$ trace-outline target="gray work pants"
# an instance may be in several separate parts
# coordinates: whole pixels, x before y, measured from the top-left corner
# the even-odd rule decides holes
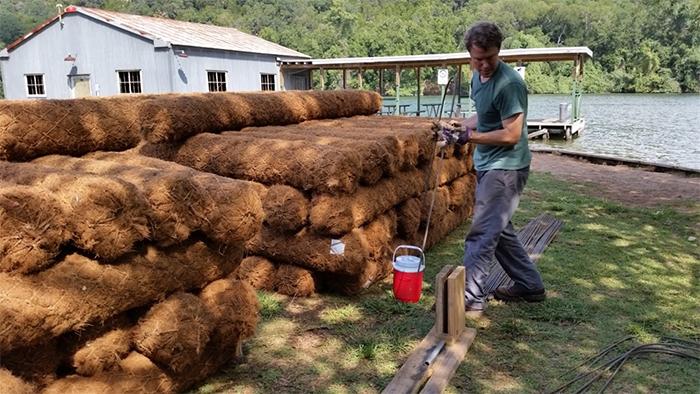
[[[511,219],[520,201],[520,197],[529,175],[529,167],[519,170],[500,170],[478,171],[474,211],[472,223],[465,240],[465,251],[463,263],[466,271],[465,293],[466,305],[475,308],[483,308],[487,294],[484,294],[484,287],[490,263],[495,255],[504,270],[515,283],[516,289],[523,290],[538,290],[544,288],[542,279],[515,232]]]

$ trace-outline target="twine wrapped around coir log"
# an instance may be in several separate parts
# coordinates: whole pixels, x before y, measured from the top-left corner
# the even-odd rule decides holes
[[[148,222],[147,218],[151,215],[147,201],[133,184],[114,178],[71,171],[29,163],[12,163],[0,161],[0,179],[17,184],[40,187],[46,189],[61,202],[67,214],[66,221],[66,228],[74,245],[103,259],[111,260],[132,250],[136,242],[146,239],[149,235]]]
[[[309,199],[300,191],[289,186],[283,185],[273,185],[268,188],[266,195],[263,199],[263,209],[265,213],[265,223],[271,227],[286,232],[297,232],[307,224],[309,215],[310,205]]]
[[[201,290],[199,297],[210,312],[215,322],[215,328],[212,333],[212,342],[227,349],[236,348],[237,356],[240,356],[240,343],[244,340],[252,337],[255,332],[259,319],[260,305],[254,288],[244,281],[238,280],[229,277],[212,282]]]
[[[260,232],[249,241],[246,248],[249,254],[262,256],[270,259],[295,265],[317,271],[346,273],[352,275],[362,272],[366,263],[370,259],[386,255],[389,251],[388,244],[396,232],[396,213],[391,209],[363,227],[357,228],[337,239],[327,236],[322,236],[314,233],[307,227],[293,236],[277,232],[267,226],[263,226]]]
[[[58,155],[50,155],[35,159],[32,163],[115,178],[134,184],[149,203],[150,213],[149,219],[151,239],[164,246],[169,246],[186,240],[192,232],[201,228],[204,221],[202,193],[197,184],[186,174],[143,167],[139,167],[97,160],[70,157]]]
[[[153,306],[133,330],[133,336],[136,349],[150,359],[168,367],[172,371],[178,373],[190,367],[204,351],[215,325],[215,320],[201,299],[194,295],[182,292],[178,292],[170,296],[165,300]]]
[[[16,185],[0,181],[0,239],[0,272],[14,272],[20,274],[25,274],[38,271],[52,264],[54,259],[58,255],[61,245],[68,241],[70,234],[66,229],[67,215],[64,207],[48,190],[38,187]]]
[[[431,155],[435,153],[436,134],[431,130],[431,121],[419,117],[413,118],[394,116],[356,116],[348,119],[327,119],[315,120],[302,123],[298,127],[313,130],[332,130],[346,133],[350,139],[354,136],[358,138],[362,135],[372,134],[378,137],[392,137],[398,140],[399,148],[400,168],[404,170],[416,166],[429,160]]]
[[[232,274],[234,278],[246,282],[258,290],[275,291],[275,276],[278,268],[269,260],[259,256],[247,256],[241,263]]]
[[[84,330],[72,332],[59,336],[59,348],[64,350],[67,363],[79,374],[85,376],[92,376],[103,371],[112,370],[122,359],[128,355],[132,347],[132,329],[134,325],[128,315],[128,311],[110,318],[102,324],[88,326]]]
[[[362,150],[366,150],[369,152],[362,152],[364,161],[382,169],[385,176],[393,176],[403,168],[405,161],[418,160],[402,157],[403,151],[401,141],[397,136],[383,133],[377,134],[376,129],[345,127],[339,130],[322,127],[315,128],[307,126],[308,121],[304,123],[284,126],[250,127],[242,129],[240,133],[248,133],[263,138],[275,138],[295,140],[307,140],[311,142],[342,147],[349,147]],[[352,119],[364,117],[353,117]]]
[[[230,274],[242,260],[243,249],[241,244],[225,246],[194,237],[180,245],[162,249],[149,245],[141,245],[137,251],[120,257],[111,265],[76,254],[69,254],[52,267],[33,275],[15,276],[0,272],[0,315],[4,316],[0,323],[0,348],[7,351],[23,346],[29,346],[41,343],[66,332],[79,330],[89,324],[99,323],[119,313],[164,297],[174,291],[200,288],[206,284]]]
[[[42,390],[41,394],[84,394],[107,393],[156,394],[174,394],[178,392],[178,387],[175,379],[167,371],[153,363],[149,358],[133,350],[125,359],[121,360],[118,366],[112,370],[89,377],[85,377],[78,375],[71,375],[56,381]]]
[[[264,216],[264,221],[270,225],[283,231],[297,232],[308,223],[309,200],[302,192],[286,185],[273,185],[269,189],[260,183],[237,180],[213,174],[195,170],[189,167],[173,162],[150,157],[131,152],[94,152],[84,156],[87,158],[130,165],[150,167],[170,171],[178,171],[183,172],[203,189],[204,200],[205,231],[211,238],[226,242],[217,235],[238,227],[240,223],[245,222],[241,216],[243,212],[231,209],[232,204],[238,202],[238,205],[247,206],[256,223],[258,219],[262,219],[257,209],[257,204],[252,204],[249,188],[257,194],[262,203],[262,209]],[[258,231],[259,224],[253,228]],[[246,239],[252,236],[252,231]]]
[[[314,194],[311,201],[311,207],[309,218],[311,229],[318,234],[337,235],[346,233],[357,227],[369,222],[382,213],[390,209],[406,199],[420,194],[424,190],[427,175],[424,169],[415,168],[408,171],[402,172],[391,178],[384,178],[375,185],[368,187],[359,187],[355,193],[340,195]]]
[[[41,394],[81,394],[104,393],[171,394],[182,392],[213,373],[233,357],[241,341],[253,335],[258,320],[259,304],[253,288],[239,281],[225,279],[215,281],[205,287],[199,296],[216,319],[217,323],[208,344],[200,356],[193,360],[191,367],[176,374],[156,364],[147,357],[134,350],[114,368],[89,377],[74,375],[58,380],[43,390]]]
[[[473,171],[473,161],[468,158],[449,157],[451,158],[444,158],[441,165],[438,183],[441,186],[451,182]],[[431,187],[435,187],[435,175],[437,172],[437,168],[439,165],[439,158],[436,158],[433,163],[433,168],[431,174]]]
[[[280,294],[298,297],[307,297],[316,293],[316,282],[313,274],[310,270],[290,264],[281,264],[278,269],[275,275],[275,287]]]
[[[422,246],[424,238],[426,242],[424,250],[428,250],[438,243],[448,234],[456,228],[465,220],[471,216],[473,212],[473,204],[466,204],[447,211],[442,220],[429,228],[427,240],[425,237],[425,226],[423,223],[417,232],[404,238],[403,242],[413,245]]]
[[[201,206],[200,213],[196,215],[203,222],[198,225],[208,237],[216,241],[229,244],[247,241],[252,235],[258,231],[265,217],[261,201],[267,194],[267,188],[261,184],[228,178],[195,170],[191,168],[172,162],[144,156],[135,153],[117,152],[93,152],[84,156],[85,159],[96,160],[138,167],[146,167],[166,171],[179,173],[197,186],[202,200],[197,205]]]
[[[421,197],[413,197],[396,206],[397,218],[397,232],[399,236],[404,237],[412,235],[418,231],[421,221],[423,198]]]
[[[444,219],[450,207],[448,187],[442,186],[437,189],[430,189],[425,197],[425,201],[421,208],[421,224],[425,225],[428,221],[428,217],[430,214],[430,228],[434,227]],[[432,213],[431,210],[431,204],[432,206]]]
[[[139,104],[139,114],[143,120],[141,127],[143,138],[152,143],[176,142],[201,133],[218,133],[229,130],[239,130],[245,127],[252,126],[282,125],[299,123],[311,119],[347,117],[357,115],[367,115],[375,113],[381,109],[381,96],[375,92],[356,90],[336,90],[330,91],[235,92],[153,96]]]
[[[135,103],[143,98],[131,97],[115,97],[111,98],[91,98],[64,100],[0,100],[0,160],[19,161],[26,161],[49,154],[59,154],[76,156],[97,150],[125,150],[135,146],[139,140],[140,120]]]
[[[449,200],[451,208],[461,206],[468,204],[474,205],[475,192],[477,181],[476,174],[470,172],[454,180],[446,185],[449,192]]]
[[[0,393],[23,394],[36,394],[38,391],[37,387],[33,384],[26,382],[19,377],[15,376],[9,371],[3,368],[0,368]]]
[[[226,132],[221,135],[235,134],[262,139],[273,138],[278,140],[299,141],[304,141],[310,144],[325,145],[355,151],[360,157],[362,168],[360,183],[364,185],[373,185],[384,175],[390,173],[395,174],[398,170],[398,158],[389,150],[393,141],[387,140],[368,140],[364,138],[354,139],[335,137],[329,135],[328,130],[318,137],[308,133],[300,132],[293,125],[288,126],[274,126],[258,128],[246,128],[238,132]]]
[[[198,170],[236,179],[241,179],[258,182],[268,185],[285,184],[301,190],[314,190],[330,193],[353,192],[357,188],[362,171],[362,165],[358,154],[352,150],[309,144],[303,141],[290,141],[255,138],[229,133],[225,136],[212,134],[198,134],[188,139],[181,144],[148,144],[141,146],[138,153],[148,156],[176,162]]]

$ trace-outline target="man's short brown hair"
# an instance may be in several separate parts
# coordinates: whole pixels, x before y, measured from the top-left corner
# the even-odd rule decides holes
[[[465,35],[464,40],[465,46],[468,52],[475,46],[487,51],[489,48],[496,47],[500,50],[503,39],[503,35],[501,31],[494,23],[488,22],[478,22],[469,29]]]

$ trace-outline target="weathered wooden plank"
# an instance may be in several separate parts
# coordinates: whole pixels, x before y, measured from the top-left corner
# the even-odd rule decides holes
[[[465,327],[465,297],[464,293],[465,283],[465,269],[462,265],[454,269],[447,279],[448,309],[448,330],[449,340],[445,342],[449,344],[459,339]]]
[[[436,285],[435,289],[436,303],[436,332],[439,337],[448,333],[448,322],[447,313],[448,307],[447,298],[447,288],[446,281],[449,275],[453,270],[453,265],[446,265],[436,276]]]
[[[464,358],[476,335],[476,329],[470,328],[465,328],[458,340],[450,345],[445,347],[432,365],[433,370],[432,375],[424,387],[420,392],[422,394],[437,394],[442,393],[454,375],[457,369]]]
[[[431,351],[439,341],[435,335],[435,327],[426,335],[392,380],[382,392],[382,394],[405,394],[409,393],[414,394],[418,393],[422,385],[430,376],[433,370],[432,366],[425,365],[425,361]]]

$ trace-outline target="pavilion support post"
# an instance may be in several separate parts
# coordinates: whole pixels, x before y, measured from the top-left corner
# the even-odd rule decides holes
[[[280,84],[279,89],[282,91],[287,90],[285,89],[284,80],[284,74],[282,69],[280,67],[278,72],[279,76],[279,82]]]
[[[384,77],[383,79],[384,70],[382,69],[378,69],[379,77],[379,92],[380,96],[384,97]]]
[[[400,81],[401,67],[397,65],[395,69],[395,76],[396,86],[395,90],[396,96],[396,113],[397,115],[399,111],[400,99]]]
[[[578,55],[574,60],[573,80],[572,93],[572,109],[571,118],[572,122],[576,120],[580,117],[580,110],[582,87],[583,68],[583,64],[584,60],[583,55]]]
[[[421,76],[421,68],[417,66],[416,70],[417,88],[417,95],[416,112],[416,116],[420,116],[420,112],[419,112],[421,105],[421,93],[422,89]]]
[[[347,69],[343,69],[342,72],[342,88],[345,89],[347,88]]]
[[[461,111],[462,106],[461,101],[462,94],[461,90],[462,82],[462,75],[463,73],[462,66],[461,63],[458,67],[457,80],[456,87],[457,91],[452,94],[457,94],[457,105],[460,109],[458,116],[461,117],[462,109]]]
[[[319,83],[320,81],[321,90],[325,90],[324,72],[324,70],[325,69],[321,68],[319,70]]]
[[[309,69],[307,72],[307,89],[309,90],[313,90],[312,79],[312,70]]]
[[[362,89],[363,87],[363,70],[364,69],[360,68],[358,70],[358,81],[359,89]]]

